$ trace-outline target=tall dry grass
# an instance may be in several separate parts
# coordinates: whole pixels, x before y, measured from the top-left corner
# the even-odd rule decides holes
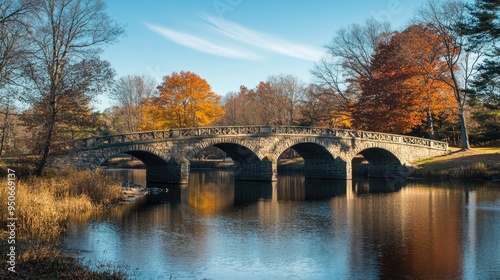
[[[121,198],[121,184],[118,179],[100,172],[80,171],[68,171],[59,174],[42,177],[16,178],[16,199],[17,237],[24,238],[47,240],[56,239],[65,233],[69,217],[76,215],[86,215],[100,211],[107,205]],[[0,192],[0,219],[2,223],[6,225],[8,192],[7,187],[2,187]],[[7,180],[5,179],[5,186],[7,186]]]

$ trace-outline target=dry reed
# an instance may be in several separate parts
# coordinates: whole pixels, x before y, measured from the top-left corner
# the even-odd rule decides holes
[[[100,211],[107,205],[120,199],[121,193],[121,188],[119,180],[103,173],[86,171],[82,172],[68,171],[61,174],[44,177],[19,178],[16,182],[16,203],[17,233],[19,237],[32,239],[47,240],[56,239],[65,233],[69,217],[76,215],[84,215]],[[0,203],[0,220],[6,225],[7,203]],[[7,188],[0,188],[0,201],[7,201]]]

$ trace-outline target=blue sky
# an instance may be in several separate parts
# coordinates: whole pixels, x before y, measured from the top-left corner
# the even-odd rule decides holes
[[[324,46],[330,41],[338,29],[354,23],[362,23],[369,17],[390,20],[395,28],[401,28],[407,24],[417,8],[425,2],[424,0],[323,1],[247,0],[156,0],[130,1],[108,0],[107,13],[120,23],[126,24],[126,35],[118,42],[106,48],[101,58],[109,61],[117,72],[118,76],[131,75],[150,75],[160,83],[163,77],[182,70],[193,72],[206,79],[216,93],[222,96],[232,91],[237,92],[241,84],[252,88],[271,75],[290,74],[305,82],[314,82],[310,72],[314,65],[325,53]],[[102,96],[96,106],[99,110],[108,107],[110,103],[106,96]]]

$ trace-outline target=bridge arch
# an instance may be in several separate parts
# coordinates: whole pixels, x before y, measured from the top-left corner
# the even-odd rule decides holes
[[[275,147],[273,155],[274,158],[278,159],[280,155],[288,149],[291,148],[298,152],[304,160],[304,175],[308,178],[330,178],[343,179],[350,178],[350,162],[345,161],[342,157],[336,155],[330,150],[331,146],[316,137],[309,137],[305,138],[300,138],[290,139],[287,141],[281,142]]]
[[[406,177],[404,165],[404,161],[402,161],[400,156],[398,156],[398,152],[386,147],[365,147],[363,148],[357,149],[351,154],[353,154],[350,160],[352,162],[355,156],[362,155],[368,163],[368,177]]]
[[[276,175],[277,171],[276,166],[276,162],[270,161],[261,154],[258,149],[247,142],[242,141],[236,138],[213,138],[202,141],[187,152],[185,157],[187,161],[190,161],[194,156],[210,146],[217,147],[227,154],[233,160],[235,165],[234,170],[234,175],[236,180],[247,180],[268,181],[272,181],[276,180]]]
[[[201,142],[196,145],[188,151],[186,153],[185,157],[187,161],[190,161],[194,156],[210,146],[213,146],[218,148],[225,152],[230,157],[234,160],[240,162],[251,162],[257,160],[261,160],[262,156],[259,156],[256,148],[249,145],[238,139],[234,138],[215,138],[211,139],[208,139]]]
[[[135,145],[131,146],[114,147],[109,149],[103,149],[97,152],[97,156],[93,160],[90,166],[90,170],[94,170],[107,160],[119,154],[123,154],[123,153],[131,155],[137,158],[143,162],[146,166],[151,165],[158,165],[165,164],[169,160],[164,153],[162,153],[149,145]]]
[[[314,158],[323,159],[329,159],[333,160],[335,158],[329,150],[327,145],[320,140],[316,138],[310,137],[312,138],[300,138],[290,139],[286,141],[279,142],[273,150],[272,155],[273,158],[278,159],[287,149],[292,148],[296,150],[304,159],[316,159]]]
[[[133,156],[142,161],[146,167],[146,180],[148,183],[155,182],[168,182],[172,176],[168,170],[175,169],[176,165],[171,164],[172,160],[166,153],[163,153],[150,145],[132,145],[130,146],[120,146],[96,151],[97,156],[95,157],[90,166],[90,170],[94,170],[107,160],[119,154],[128,154]]]

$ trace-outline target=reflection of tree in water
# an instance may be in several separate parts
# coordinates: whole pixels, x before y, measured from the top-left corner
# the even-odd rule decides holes
[[[233,181],[224,179],[224,178],[228,176],[227,172],[216,172],[212,175],[213,172],[195,172],[191,173],[188,186],[182,191],[181,198],[184,201],[191,207],[199,211],[205,215],[212,215],[232,207],[233,203],[234,192]]]

